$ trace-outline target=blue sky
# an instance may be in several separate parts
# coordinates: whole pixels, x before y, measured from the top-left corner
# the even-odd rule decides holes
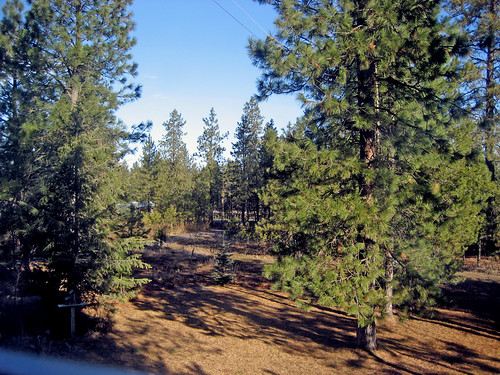
[[[148,120],[153,121],[152,137],[156,140],[161,139],[163,132],[162,122],[167,121],[173,109],[181,113],[185,121],[185,141],[191,154],[196,152],[197,137],[201,135],[203,127],[202,118],[207,117],[211,108],[215,109],[222,132],[229,131],[230,135],[225,145],[228,157],[236,127],[241,118],[243,106],[256,91],[256,81],[260,74],[259,70],[252,65],[247,53],[248,38],[253,35],[245,28],[250,29],[259,39],[267,36],[260,27],[271,33],[276,15],[272,7],[249,0],[166,0],[136,0],[132,9],[136,26],[134,33],[138,43],[132,51],[135,60],[139,65],[139,74],[137,81],[143,86],[142,97],[135,102],[124,105],[118,112],[118,116],[128,125]],[[266,122],[272,118],[279,129],[284,128],[289,121],[293,122],[303,112],[294,96],[274,96],[259,105]],[[222,9],[217,2],[247,27],[242,26]],[[140,149],[135,156],[128,159],[129,163],[140,156]],[[253,22],[246,13],[250,15],[259,25]]]

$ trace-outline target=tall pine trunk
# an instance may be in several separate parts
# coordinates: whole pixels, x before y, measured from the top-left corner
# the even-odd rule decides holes
[[[359,111],[359,115],[363,117],[373,109],[376,111],[379,103],[378,96],[378,89],[376,75],[376,64],[373,60],[367,65],[358,58],[357,65],[357,76],[358,82],[357,87],[357,98]],[[372,118],[373,122],[372,126],[367,129],[360,129],[360,145],[359,153],[360,159],[365,165],[367,169],[372,170],[376,168],[375,164],[377,157],[377,139],[379,123],[377,118]],[[377,347],[377,343],[375,323],[375,312],[373,309],[372,316],[368,319],[371,323],[366,324],[358,316],[357,341],[357,345],[368,350],[375,350]],[[373,195],[375,188],[375,183],[373,179],[368,179],[366,175],[362,175],[360,183],[361,193],[362,197],[369,206],[373,205]],[[370,254],[375,250],[374,241],[370,238],[361,238],[365,245],[366,257],[370,259]],[[359,1],[360,12],[356,22],[358,26],[366,26],[366,21],[362,15],[362,10],[366,5],[365,0]],[[375,288],[375,280],[370,284],[371,288]],[[366,277],[371,277],[368,270]],[[370,269],[369,264],[366,268]]]
[[[386,302],[384,311],[386,316],[389,320],[393,320],[393,301],[392,303],[393,295],[393,287],[392,283],[394,278],[394,264],[390,250],[386,252],[385,267],[385,273],[386,281],[385,279],[386,284],[385,286]]]
[[[241,209],[241,221],[244,225],[245,221],[245,216],[246,206],[246,202],[245,200],[242,204]]]
[[[361,143],[360,151],[362,159],[370,170],[374,167],[373,163],[376,156],[376,130],[362,130],[360,139]],[[372,315],[369,320],[373,321],[367,325],[361,325],[361,318],[358,318],[357,341],[357,345],[368,350],[375,350],[377,346],[375,323],[374,319],[375,311],[372,311]],[[373,181],[367,181],[363,175],[363,180],[361,186],[361,194],[368,205],[373,204],[373,194],[375,186]],[[373,240],[369,238],[363,238],[362,240],[365,244],[366,258],[369,263],[370,254],[375,250]],[[375,282],[370,283],[371,288],[375,288]],[[371,271],[367,271],[367,277],[372,277],[368,274]],[[371,267],[367,264],[368,269]]]
[[[480,267],[481,265],[481,258],[482,252],[483,240],[487,238],[486,236],[481,236],[480,234],[478,241],[478,245],[477,262],[477,267]]]

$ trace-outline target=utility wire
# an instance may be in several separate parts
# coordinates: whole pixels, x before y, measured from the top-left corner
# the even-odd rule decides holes
[[[238,8],[244,12],[250,20],[252,20],[261,30],[284,50],[289,52],[289,49],[275,38],[270,35],[253,17],[240,6],[236,0],[232,0],[233,3],[238,6]],[[216,0],[211,0],[223,10],[232,18],[256,38],[259,39],[259,37],[251,30],[240,21],[234,16]],[[326,95],[325,91],[316,85],[312,84],[320,91]],[[317,63],[314,65],[318,65]]]
[[[266,35],[266,36],[271,37],[267,31],[242,7],[236,0],[232,0],[233,3],[238,6],[238,8],[246,14],[248,18],[262,30]]]
[[[216,4],[223,10],[231,17],[237,22],[250,33],[256,38],[259,38],[256,34],[241,22],[226,9],[219,3],[215,0],[211,0]]]

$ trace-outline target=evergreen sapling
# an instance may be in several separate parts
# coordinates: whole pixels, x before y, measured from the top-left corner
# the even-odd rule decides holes
[[[215,260],[214,270],[212,274],[213,279],[216,285],[224,285],[229,283],[234,280],[235,275],[233,272],[233,265],[234,261],[231,257],[230,249],[224,239],[224,234],[223,238],[217,254]]]

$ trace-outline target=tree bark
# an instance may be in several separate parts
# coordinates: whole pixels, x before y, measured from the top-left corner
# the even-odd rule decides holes
[[[386,284],[385,288],[386,298],[385,312],[386,316],[389,320],[393,320],[393,304],[392,300],[393,296],[393,287],[392,283],[394,276],[394,263],[389,250],[386,254],[385,274],[386,278]]]
[[[377,67],[375,59],[372,57],[368,63],[364,62],[362,58],[358,56],[356,65],[357,87],[357,99],[358,115],[372,125],[368,127],[363,127],[359,129],[359,158],[365,165],[367,169],[373,171],[377,169],[378,148],[378,144],[380,121],[378,113],[378,109],[380,104],[377,76]],[[367,350],[377,350],[376,325],[373,314],[372,322],[364,326],[360,326],[358,316],[357,341],[357,345]],[[375,180],[371,177],[367,177],[368,173],[363,171],[360,175],[360,190],[361,198],[370,206],[374,205],[373,198],[375,187]],[[357,27],[367,27],[367,23],[364,12],[368,2],[367,0],[359,0],[354,22]],[[366,253],[361,255],[366,261],[370,262],[372,258],[370,254],[374,252],[375,239],[363,235],[361,240],[365,243],[366,249]],[[372,290],[375,289],[375,280],[372,280],[371,285]],[[374,277],[367,272],[366,277]]]
[[[478,242],[478,246],[477,263],[477,267],[479,267],[481,266],[481,262],[482,244],[482,238],[480,237]]]
[[[367,350],[375,350],[377,349],[376,326],[375,322],[373,322],[363,327],[357,326],[357,346],[363,348]]]
[[[241,210],[241,221],[244,225],[245,221],[246,223],[245,219],[246,203],[245,201],[242,205]]]

